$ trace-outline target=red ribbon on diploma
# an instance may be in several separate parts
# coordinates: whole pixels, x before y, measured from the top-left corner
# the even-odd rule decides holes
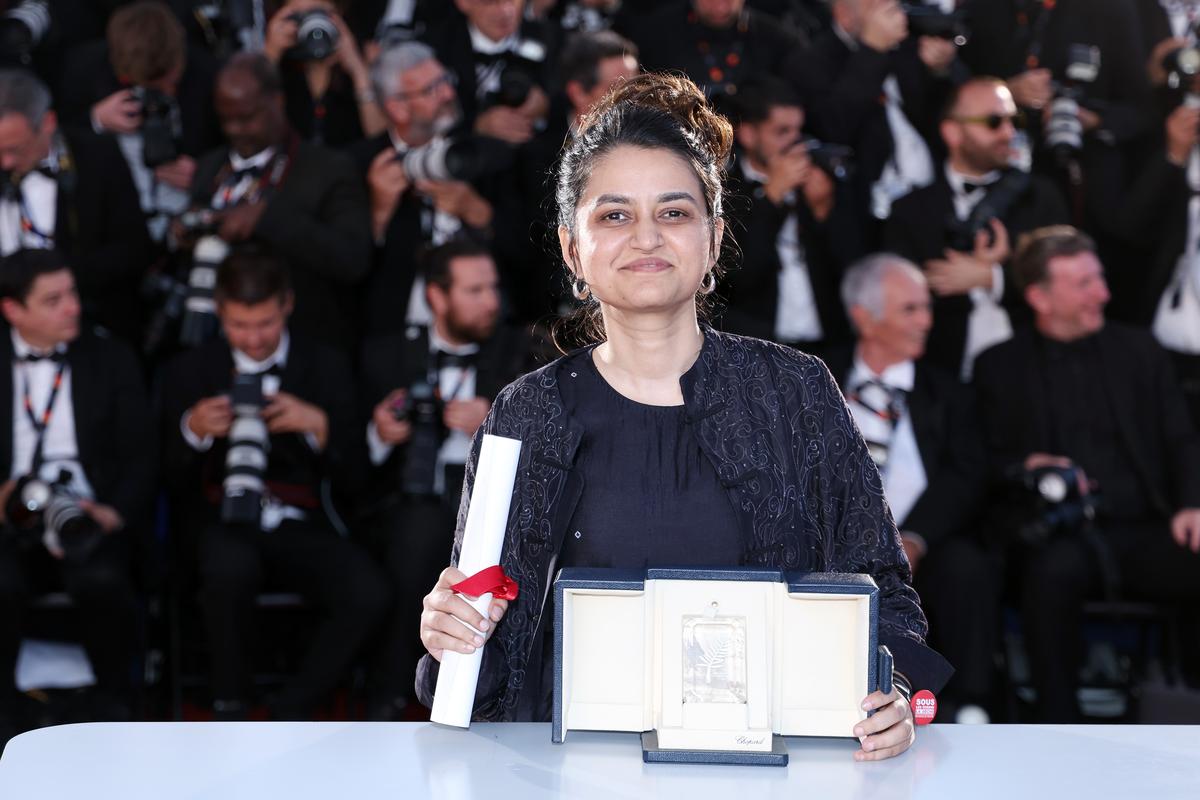
[[[492,594],[493,598],[511,601],[517,598],[519,590],[518,584],[505,574],[501,566],[497,565],[483,570],[450,587],[455,592],[476,598],[488,593]]]

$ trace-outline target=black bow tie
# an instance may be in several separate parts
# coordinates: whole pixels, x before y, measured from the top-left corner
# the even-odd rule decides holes
[[[231,185],[236,185],[246,178],[258,178],[263,172],[263,167],[258,165],[253,165],[239,169],[234,169],[231,173],[229,180]]]
[[[437,370],[449,367],[458,367],[464,369],[474,366],[477,361],[477,353],[461,354],[452,353],[441,350],[436,350],[434,358]]]
[[[65,362],[65,353],[54,351],[50,353],[41,354],[30,352],[21,357],[21,360],[27,363],[36,363],[46,361],[57,363]]]

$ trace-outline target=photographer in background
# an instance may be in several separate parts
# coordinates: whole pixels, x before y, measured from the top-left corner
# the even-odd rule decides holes
[[[128,168],[114,143],[91,132],[60,129],[47,87],[31,74],[21,70],[0,70],[0,231],[0,256],[25,248],[59,250],[72,265],[81,298],[85,323],[101,325],[131,343],[139,341],[141,312],[138,289],[152,256],[151,245]]]
[[[489,163],[471,163],[471,178],[436,180],[410,176],[404,161],[466,139],[452,134],[461,118],[452,75],[438,60],[430,46],[409,40],[382,50],[372,69],[376,88],[388,118],[388,130],[353,150],[360,172],[365,173],[370,201],[370,216],[375,245],[374,265],[365,288],[365,327],[368,334],[402,331],[408,324],[427,325],[431,319],[415,258],[422,246],[439,245],[463,233],[491,243],[498,256],[520,251],[525,231],[510,177],[485,171],[499,169],[510,148],[490,139],[500,156]],[[417,166],[427,172],[440,172],[451,160],[423,156]],[[488,197],[509,199],[496,203]]]
[[[263,55],[242,54],[232,57],[218,75],[215,93],[216,110],[230,147],[207,153],[198,164],[190,195],[202,224],[230,245],[251,241],[267,245],[287,262],[296,299],[292,327],[349,353],[357,346],[355,294],[370,265],[370,237],[367,221],[366,200],[349,158],[301,140],[287,123],[279,74]],[[180,220],[175,227],[177,237],[193,238],[204,229],[187,231]]]
[[[950,91],[958,51],[953,41],[939,37],[910,35],[908,20],[897,0],[832,0],[833,27],[814,40],[812,47],[792,54],[783,73],[799,90],[809,116],[808,126],[819,139],[853,146],[859,162],[860,204],[877,220],[887,220],[894,202],[912,190],[931,184],[938,171],[928,143],[935,141],[938,113]]]
[[[132,578],[137,532],[146,524],[155,482],[155,446],[144,425],[150,412],[138,365],[131,352],[116,341],[81,332],[81,308],[72,272],[61,254],[51,250],[20,250],[0,261],[0,308],[8,325],[2,336],[7,365],[0,373],[0,469],[5,479],[0,495],[0,639],[0,744],[13,734],[17,721],[13,678],[28,602],[46,591],[66,591],[72,598],[98,688],[91,711],[95,719],[129,721],[135,700],[132,670],[139,640],[139,615]]]
[[[972,21],[973,35],[962,56],[975,74],[995,75],[1008,81],[1017,103],[1029,116],[1034,169],[1057,181],[1067,202],[1073,223],[1095,235],[1103,253],[1107,253],[1112,243],[1107,234],[1118,224],[1123,194],[1136,166],[1136,152],[1129,150],[1150,127],[1146,62],[1137,11],[1130,0],[970,0],[964,5]]]
[[[331,147],[340,148],[382,132],[386,125],[380,102],[373,88],[367,64],[352,32],[339,12],[338,5],[328,0],[289,0],[268,21],[263,52],[281,71],[288,118],[302,139]]]
[[[838,291],[843,268],[861,254],[862,241],[859,219],[849,181],[828,173],[808,152],[814,140],[803,139],[804,112],[795,93],[786,83],[767,76],[744,81],[736,98],[738,159],[729,172],[729,221],[741,251],[741,267],[728,275],[729,304],[724,319],[727,330],[770,339],[822,356],[830,345],[847,343],[851,336]]]
[[[299,670],[267,704],[274,719],[309,719],[316,704],[339,682],[360,647],[381,619],[387,605],[387,588],[366,554],[336,531],[338,517],[330,502],[334,491],[351,493],[359,484],[362,445],[354,424],[354,389],[348,362],[341,354],[289,329],[293,298],[283,263],[263,253],[234,251],[218,271],[216,295],[224,337],[184,354],[166,368],[162,380],[167,477],[172,487],[176,519],[188,522],[184,541],[194,549],[212,667],[213,708],[218,719],[244,719],[248,710],[255,594],[265,590],[299,591],[322,615]]]
[[[61,111],[63,123],[113,135],[132,175],[151,237],[162,244],[170,217],[185,210],[198,156],[219,144],[220,134],[212,102],[212,88],[217,67],[204,51],[186,46],[183,27],[163,1],[143,0],[121,7],[108,22],[106,40],[83,45],[69,55],[63,83]]]
[[[1055,186],[1048,179],[1029,175],[1011,166],[1018,114],[1012,95],[1003,82],[980,76],[958,86],[944,112],[939,131],[948,156],[931,185],[915,191],[897,202],[884,229],[883,246],[923,266],[935,297],[935,321],[929,344],[929,357],[949,371],[969,381],[974,358],[986,348],[1011,336],[1010,311],[1023,311],[1006,270],[1012,244],[1023,231],[1067,221],[1067,211]]]
[[[439,574],[452,538],[471,440],[490,409],[491,400],[503,387],[530,368],[530,341],[522,332],[499,325],[498,271],[487,248],[467,240],[455,240],[430,250],[424,257],[425,292],[433,315],[431,326],[367,340],[361,358],[365,396],[372,413],[365,433],[372,463],[375,509],[371,523],[374,544],[396,589],[395,606],[377,666],[370,717],[398,719],[413,685],[416,664],[422,648],[412,621],[420,615],[424,586]]]
[[[1033,327],[1021,327],[1012,339],[981,354],[974,369],[978,406],[996,479],[1028,485],[1050,505],[1039,512],[1042,537],[1025,539],[1014,548],[1022,621],[1041,722],[1067,723],[1077,720],[1076,681],[1082,657],[1080,610],[1087,599],[1117,594],[1134,599],[1196,602],[1200,595],[1200,439],[1187,413],[1170,361],[1148,333],[1105,321],[1104,308],[1110,297],[1092,239],[1072,228],[1059,226],[1035,230],[1018,248],[1011,271],[1034,314]]]
[[[454,0],[455,11],[451,10],[442,19],[431,22],[423,39],[434,47],[440,60],[456,75],[459,100],[466,123],[478,133],[516,145],[524,144],[539,134],[549,109],[549,93],[553,77],[550,71],[557,62],[557,42],[549,25],[524,18],[526,0]]]

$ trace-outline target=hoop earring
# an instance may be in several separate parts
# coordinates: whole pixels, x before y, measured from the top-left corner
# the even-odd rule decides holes
[[[711,270],[705,274],[704,280],[699,290],[701,294],[706,295],[710,294],[716,289],[717,281],[715,271]]]
[[[575,299],[581,302],[585,302],[591,297],[591,292],[585,280],[577,278],[572,281],[571,288],[571,292]]]

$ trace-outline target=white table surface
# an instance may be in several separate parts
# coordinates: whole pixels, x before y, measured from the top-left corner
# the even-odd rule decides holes
[[[915,747],[901,757],[878,763],[854,763],[852,739],[787,739],[791,762],[786,768],[643,764],[638,735],[570,732],[566,744],[552,745],[548,724],[475,724],[468,732],[423,723],[115,723],[60,726],[26,733],[10,741],[0,763],[0,798],[235,799],[369,798],[459,800],[530,800],[543,797],[665,800],[789,798],[953,798],[1023,800],[1034,798],[1200,799],[1200,726],[936,726],[920,729]]]

